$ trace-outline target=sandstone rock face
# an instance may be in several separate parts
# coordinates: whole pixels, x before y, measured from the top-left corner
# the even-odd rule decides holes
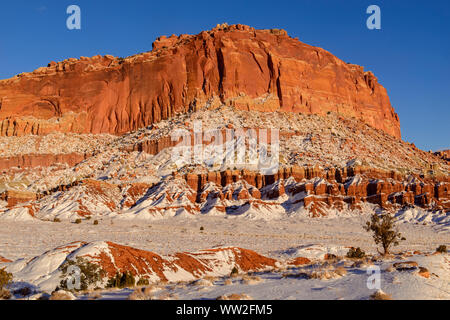
[[[7,263],[12,262],[12,261],[1,256],[0,257],[0,263]]]
[[[22,191],[9,190],[2,193],[0,193],[0,200],[7,201],[8,207],[13,207],[18,204],[36,200],[40,197],[36,194],[32,192]]]
[[[26,168],[47,167],[54,164],[68,164],[69,166],[73,166],[88,158],[90,156],[86,154],[71,153],[69,154],[27,154],[19,156],[9,157],[6,158],[0,157],[0,170],[8,170],[13,167],[22,168]]]
[[[375,204],[386,210],[414,205],[429,209],[444,210],[450,210],[450,181],[448,177],[440,177],[441,180],[425,179],[410,180],[394,171],[387,171],[361,166],[323,169],[315,167],[295,167],[283,168],[273,175],[264,175],[246,170],[228,170],[220,172],[212,172],[200,174],[186,174],[184,178],[190,188],[198,194],[195,198],[198,203],[202,203],[207,199],[248,200],[248,203],[263,203],[259,199],[268,200],[277,199],[285,194],[293,196],[304,192],[304,197],[297,200],[303,203],[305,208],[309,209],[314,216],[324,216],[331,207],[341,210],[347,205],[353,209],[360,209],[361,202],[367,202]],[[213,192],[205,187],[209,182],[223,188]],[[240,181],[245,182],[246,189],[240,187],[234,190],[230,185]],[[288,178],[293,178],[296,183],[287,183]]]
[[[391,107],[387,93],[371,72],[365,72],[362,67],[346,63],[320,48],[310,46],[290,37],[283,30],[256,30],[247,26],[236,25],[218,27],[208,32],[203,32],[195,36],[185,35],[159,38],[153,45],[152,51],[124,59],[120,59],[109,56],[66,60],[58,63],[50,63],[47,67],[0,82],[0,136],[19,136],[29,134],[43,135],[52,132],[99,133],[120,134],[153,124],[176,114],[199,108],[208,103],[214,105],[222,103],[249,110],[298,112],[324,115],[329,111],[337,112],[346,117],[355,117],[398,138],[401,136],[398,116]]]
[[[444,150],[435,152],[434,154],[439,157],[449,162],[450,162],[450,149],[446,150]]]

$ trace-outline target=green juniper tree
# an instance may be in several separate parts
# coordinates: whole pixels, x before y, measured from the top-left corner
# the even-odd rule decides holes
[[[376,244],[381,244],[383,251],[383,255],[389,254],[389,250],[392,245],[396,246],[399,245],[399,241],[406,240],[401,234],[394,226],[394,218],[390,213],[386,213],[379,215],[375,212],[371,217],[371,221],[368,221],[364,227],[367,232],[373,232],[373,238]]]

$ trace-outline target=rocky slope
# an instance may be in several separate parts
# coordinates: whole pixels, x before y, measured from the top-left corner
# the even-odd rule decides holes
[[[276,111],[324,115],[330,111],[358,119],[395,137],[400,138],[400,126],[398,117],[391,106],[386,91],[370,71],[365,72],[362,67],[346,63],[320,48],[310,46],[290,37],[282,29],[259,30],[243,25],[222,25],[194,36],[186,35],[159,38],[153,45],[153,51],[122,59],[109,56],[76,59],[72,58],[58,63],[53,62],[31,73],[23,73],[11,79],[0,81],[0,136],[43,135],[56,132],[121,134],[141,128],[190,110],[195,110],[209,104],[227,104],[243,110]]]
[[[79,258],[99,266],[104,273],[102,277],[98,283],[90,283],[90,290],[96,287],[105,288],[107,280],[113,278],[118,273],[130,272],[137,280],[145,279],[149,282],[154,283],[165,282],[190,281],[209,276],[222,276],[229,275],[234,267],[241,271],[259,271],[275,267],[276,260],[262,256],[253,251],[239,248],[219,248],[190,253],[184,252],[166,256],[161,256],[155,253],[108,242],[98,242],[90,243],[76,242],[50,250],[37,257],[27,260],[22,259],[12,262],[6,260],[0,262],[0,266],[6,267],[9,272],[13,273],[16,281],[23,282],[50,293],[58,287],[63,279],[68,279],[68,274],[63,273],[64,265],[69,261],[73,261],[81,265]]]
[[[399,140],[356,119],[346,119],[334,113],[324,116],[282,113],[250,112],[224,106],[220,107],[207,106],[201,110],[171,118],[149,127],[114,138],[110,136],[91,138],[81,135],[56,134],[42,137],[49,148],[35,148],[36,152],[54,152],[55,156],[65,160],[64,152],[85,151],[85,155],[78,159],[79,163],[38,163],[34,166],[11,167],[0,176],[2,183],[0,191],[0,217],[14,218],[65,219],[73,221],[79,218],[109,216],[124,219],[157,219],[183,214],[239,215],[252,217],[275,218],[305,212],[312,216],[326,216],[333,212],[367,212],[377,207],[394,212],[416,206],[431,211],[450,212],[449,164],[434,154],[419,150],[413,145]],[[206,162],[178,167],[172,158],[174,144],[169,134],[176,129],[183,129],[191,133],[195,121],[200,121],[205,130],[217,129],[221,134],[230,128],[278,128],[280,139],[279,168],[272,174],[260,173],[255,166],[227,164],[223,157],[211,165]],[[33,146],[36,136],[3,138],[11,155],[18,155],[22,151],[11,148],[17,143]],[[68,138],[78,142],[62,150],[61,141]],[[91,144],[83,143],[91,139]]]
[[[377,290],[367,286],[367,267],[378,268],[383,289],[395,299],[449,299],[448,285],[450,266],[448,253],[408,251],[385,257],[368,255],[362,259],[345,258],[350,247],[313,245],[301,246],[291,250],[285,257],[276,259],[264,256],[250,250],[234,247],[223,247],[190,253],[184,252],[163,256],[152,252],[125,246],[110,242],[77,242],[52,249],[31,259],[21,259],[14,261],[0,261],[0,266],[13,274],[15,281],[10,287],[15,299],[46,299],[55,289],[73,281],[75,275],[70,273],[67,266],[78,267],[85,272],[89,268],[98,270],[98,274],[85,273],[79,284],[82,291],[74,290],[79,299],[137,299],[141,300],[176,299],[213,299],[220,297],[235,300],[243,297],[261,299],[367,299]],[[129,284],[130,288],[102,290],[116,274],[130,272],[139,286],[131,295],[134,286]],[[77,299],[74,295],[62,291],[63,299]],[[319,290],[324,286],[329,290]]]

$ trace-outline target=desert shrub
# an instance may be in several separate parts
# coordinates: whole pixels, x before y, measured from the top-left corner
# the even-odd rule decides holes
[[[24,297],[28,296],[32,294],[32,292],[31,288],[27,287],[24,287],[14,291],[14,295],[20,295]]]
[[[359,247],[355,249],[355,248],[351,247],[347,253],[347,257],[350,258],[357,258],[359,259],[364,257],[365,256],[365,252],[360,249]]]
[[[81,224],[82,222],[82,220],[80,219],[76,219],[75,222],[75,224]]]
[[[447,253],[447,249],[446,245],[440,245],[436,250],[436,252],[443,253]]]
[[[100,292],[96,291],[92,292],[90,292],[88,296],[88,299],[91,300],[97,300],[102,298],[102,294]]]
[[[76,298],[71,292],[62,290],[57,290],[52,293],[49,299],[50,300],[58,301],[62,301],[75,300]]]
[[[148,286],[149,284],[149,280],[145,278],[140,278],[137,283],[136,285],[139,286]]]
[[[242,277],[242,283],[246,284],[247,285],[252,285],[260,283],[263,281],[260,277],[256,276],[252,276],[246,275]]]
[[[200,231],[204,231],[205,230],[203,226],[201,228],[200,226]]]
[[[11,294],[9,290],[5,289],[0,289],[0,300],[6,300],[10,299],[12,295]]]
[[[339,268],[338,266],[334,272],[338,275],[341,276],[345,276],[347,274],[347,270],[344,267],[340,266]]]
[[[0,269],[0,290],[2,290],[12,282],[13,276],[12,274],[6,271],[6,268],[2,268],[4,269]]]
[[[98,283],[102,281],[105,275],[105,271],[97,264],[91,262],[81,257],[77,257],[76,261],[72,260],[67,261],[59,268],[62,272],[62,279],[58,288],[71,291],[85,291],[89,289],[89,287],[94,286]]]
[[[326,255],[325,253],[324,260],[337,260],[338,258],[335,254],[327,253]]]
[[[371,300],[392,300],[392,296],[386,293],[381,290],[376,291],[378,292],[373,293],[370,297]]]
[[[238,267],[233,267],[232,271],[231,272],[230,276],[235,276],[239,274],[239,272],[237,268]]]
[[[60,219],[55,217],[53,221],[53,222],[58,223],[62,221]]]
[[[126,288],[133,287],[137,284],[136,283],[135,279],[131,272],[126,272],[122,273],[116,273],[116,275],[108,280],[107,287],[110,288]]]
[[[232,293],[233,294],[224,295],[217,297],[216,300],[252,300],[252,297],[244,293],[240,294]]]
[[[144,289],[140,288],[135,290],[129,295],[128,300],[151,300],[153,299],[153,295],[151,291],[147,291]]]
[[[99,221],[98,220],[94,220],[93,225],[98,225],[99,223]]]
[[[399,245],[399,241],[406,240],[401,234],[394,226],[394,217],[388,213],[380,215],[374,213],[371,217],[371,221],[367,222],[364,228],[368,232],[373,232],[373,238],[376,244],[381,244],[383,251],[383,255],[389,254],[389,250],[392,245],[396,246]]]

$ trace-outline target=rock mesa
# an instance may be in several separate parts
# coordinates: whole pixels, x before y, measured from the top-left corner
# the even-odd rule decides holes
[[[177,114],[200,108],[206,105],[227,104],[246,110],[297,112],[323,115],[330,111],[337,112],[347,117],[354,117],[396,137],[401,138],[399,119],[391,105],[386,90],[378,82],[373,73],[364,71],[363,67],[346,63],[323,49],[305,44],[288,36],[284,30],[259,30],[243,25],[222,25],[194,36],[188,35],[162,37],[156,40],[151,51],[124,59],[111,56],[96,56],[91,58],[67,59],[59,63],[53,62],[30,73],[24,73],[10,79],[0,81],[0,136],[43,135],[51,132],[104,133],[120,134],[147,126]]]

